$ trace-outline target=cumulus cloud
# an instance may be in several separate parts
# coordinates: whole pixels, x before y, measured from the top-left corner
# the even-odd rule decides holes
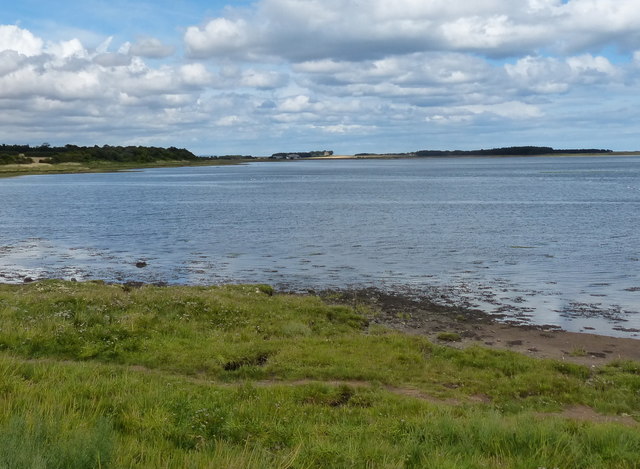
[[[590,54],[584,54],[577,56],[570,56],[562,59],[550,57],[535,57],[529,56],[519,59],[516,63],[504,65],[508,76],[512,79],[514,84],[522,89],[527,89],[534,93],[545,94],[563,93],[578,85],[608,84],[623,81],[624,72],[616,67],[606,58],[602,56],[594,56]]]
[[[282,101],[278,107],[279,112],[283,112],[298,113],[309,109],[311,104],[310,103],[310,97],[303,95],[299,95],[294,97],[288,98]]]
[[[218,56],[242,55],[255,45],[257,41],[255,32],[251,31],[252,26],[242,19],[236,21],[223,18],[216,18],[207,23],[203,28],[193,26],[188,28],[185,34],[185,41],[188,53],[195,58]]]
[[[564,61],[559,60],[555,58],[546,58],[528,56],[518,60],[516,63],[505,65],[506,72],[513,81],[521,88],[530,90],[533,92],[542,94],[557,93],[562,93],[568,90],[572,74],[571,67]]]
[[[288,77],[287,74],[273,70],[258,70],[251,69],[243,71],[240,82],[241,86],[267,90],[280,88],[286,85],[288,81]]]
[[[148,37],[140,39],[129,46],[128,51],[129,54],[145,58],[165,58],[170,56],[174,53],[175,49],[174,47],[164,44],[160,39]]]
[[[40,54],[42,51],[44,43],[41,39],[36,37],[29,31],[18,27],[14,25],[0,25],[0,51],[13,51],[28,57]]]
[[[282,57],[295,62],[329,59],[364,60],[392,55],[438,50],[443,51],[473,52],[491,57],[516,56],[534,52],[541,48],[563,49],[575,52],[586,52],[610,43],[627,44],[638,38],[640,27],[640,12],[634,0],[603,1],[599,0],[571,0],[564,2],[557,0],[491,0],[469,3],[434,0],[427,1],[401,0],[390,2],[386,0],[308,0],[303,2],[294,0],[263,0],[258,6],[260,14],[244,18],[230,19],[222,17],[213,19],[201,27],[191,26],[185,34],[185,43],[190,54],[198,58],[248,54]]]
[[[194,63],[185,65],[180,68],[180,72],[183,80],[185,84],[197,86],[204,86],[210,83],[212,79],[211,75],[204,65],[199,63]]]
[[[571,94],[571,104],[597,86],[607,91],[628,81],[639,60],[628,66],[614,63],[602,54],[602,50],[613,46],[623,53],[637,50],[640,13],[632,0],[607,1],[599,0],[488,0],[466,3],[443,0],[304,0],[261,0],[250,13],[218,18],[188,29],[184,37],[187,54],[194,59],[218,62],[273,64],[274,69],[289,66],[290,81],[275,84],[274,89],[295,84],[291,90],[265,101],[273,113],[273,119],[282,124],[304,126],[315,119],[318,129],[380,128],[378,122],[422,122],[426,125],[468,126],[476,122],[535,122],[558,111],[552,101]],[[364,122],[361,115],[345,109],[341,117],[329,109],[337,103],[355,99],[370,122]]]
[[[57,128],[56,135],[63,126],[71,135],[81,130],[88,133],[94,130],[125,126],[132,132],[137,128],[142,136],[161,123],[166,126],[184,119],[197,103],[201,89],[212,79],[203,64],[165,65],[155,68],[150,67],[139,57],[128,54],[127,47],[109,53],[111,38],[93,50],[86,48],[77,38],[50,43],[15,25],[0,26],[0,114],[7,118],[4,129],[8,132],[26,122],[19,134],[29,134],[39,129]]]

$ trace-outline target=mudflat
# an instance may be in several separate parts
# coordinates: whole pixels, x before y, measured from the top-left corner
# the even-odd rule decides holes
[[[370,288],[366,289],[335,291],[327,291],[318,293],[327,301],[348,304],[358,309],[363,307],[372,310],[372,322],[407,333],[425,336],[435,343],[445,343],[453,347],[462,348],[476,345],[495,349],[510,350],[535,358],[564,360],[573,363],[590,366],[603,365],[615,360],[629,360],[640,361],[640,339],[614,337],[592,333],[570,332],[553,325],[530,325],[508,321],[476,309],[438,304],[428,297],[389,292]]]

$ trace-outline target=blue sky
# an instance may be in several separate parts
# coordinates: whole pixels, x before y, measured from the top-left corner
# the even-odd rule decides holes
[[[23,0],[5,5],[0,13],[0,143],[103,145],[132,144],[185,147],[199,154],[270,154],[277,151],[331,149],[338,153],[409,151],[423,149],[468,149],[518,145],[549,145],[559,148],[587,147],[620,150],[640,149],[637,136],[640,126],[640,13],[636,0],[480,0],[472,3],[443,0],[341,0],[175,1],[69,0],[52,3],[39,0]]]

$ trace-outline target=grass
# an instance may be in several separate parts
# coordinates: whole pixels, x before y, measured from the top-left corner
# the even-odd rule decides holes
[[[441,332],[437,334],[437,339],[441,341],[450,342],[457,342],[462,340],[461,336],[457,333],[453,332]]]
[[[132,287],[91,282],[44,281],[20,286],[0,285],[0,468],[151,467],[309,468],[316,467],[444,468],[637,467],[640,444],[639,429],[612,423],[580,422],[544,414],[572,405],[588,406],[604,414],[630,415],[640,421],[640,363],[618,362],[596,369],[550,360],[537,360],[510,352],[475,348],[458,350],[368,324],[371,313],[326,304],[316,297],[274,294],[269,287],[257,285],[213,287]]]

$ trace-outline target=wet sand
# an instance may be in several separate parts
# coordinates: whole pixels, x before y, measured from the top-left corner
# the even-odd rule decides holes
[[[398,293],[385,292],[372,288],[368,289],[336,291],[325,291],[317,293],[326,301],[347,304],[356,308],[361,307],[369,308],[376,312],[372,323],[386,326],[406,333],[424,335],[433,342],[461,348],[476,345],[497,349],[509,350],[537,358],[557,359],[588,366],[598,366],[617,360],[629,360],[640,361],[640,340],[628,338],[611,337],[597,334],[568,332],[552,325],[535,326],[509,322],[478,310],[454,306],[444,306],[427,297],[410,296]],[[438,336],[444,332],[457,334],[460,340],[442,340]]]

